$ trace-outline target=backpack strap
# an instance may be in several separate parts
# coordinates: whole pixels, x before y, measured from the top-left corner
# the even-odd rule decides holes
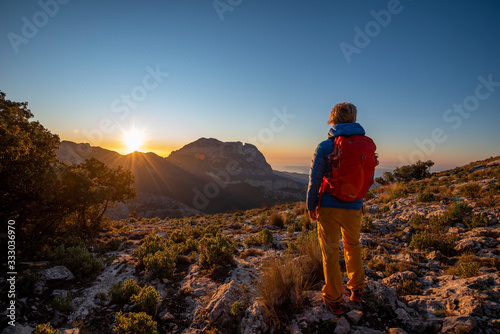
[[[328,173],[330,173],[328,170],[326,175],[323,175],[322,183],[320,187],[318,202],[318,212],[321,204],[322,194],[327,191],[326,190],[327,186],[327,177]],[[334,140],[334,150],[328,156],[328,162],[331,164],[334,158],[338,152],[338,143],[340,139],[340,136],[336,136],[334,137],[329,138],[333,140]]]

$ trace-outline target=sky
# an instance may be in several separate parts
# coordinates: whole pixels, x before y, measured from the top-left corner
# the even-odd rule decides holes
[[[11,101],[27,101],[35,119],[63,140],[85,142],[125,154],[135,149],[164,156],[201,137],[216,138],[222,141],[239,141],[256,145],[275,170],[307,172],[316,145],[327,138],[329,113],[336,103],[347,101],[358,107],[358,121],[377,145],[381,170],[430,159],[435,162],[434,170],[442,170],[500,154],[500,2],[492,0],[476,1],[427,0],[353,1],[218,0],[212,1],[176,0],[85,0],[17,0],[4,4],[0,13],[0,88]]]

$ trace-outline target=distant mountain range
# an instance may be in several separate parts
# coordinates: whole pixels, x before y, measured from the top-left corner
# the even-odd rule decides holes
[[[135,177],[135,187],[139,196],[135,200],[112,209],[108,212],[116,218],[125,218],[132,211],[137,211],[140,216],[149,217],[177,217],[208,213],[226,212],[232,210],[244,210],[278,202],[304,201],[308,178],[301,174],[273,171],[263,155],[254,145],[237,142],[224,142],[211,138],[200,138],[163,158],[153,153],[136,152],[126,155],[87,144],[62,141],[56,155],[60,160],[69,163],[80,163],[93,157],[103,162],[110,167],[121,166],[131,171]]]

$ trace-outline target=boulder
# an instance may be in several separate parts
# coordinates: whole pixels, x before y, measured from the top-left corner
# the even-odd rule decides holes
[[[363,312],[358,310],[350,310],[346,315],[352,322],[357,323],[358,323],[361,318],[362,318],[363,314]]]
[[[373,281],[369,280],[367,283],[367,288],[376,296],[380,297],[394,312],[397,308],[397,295],[395,290],[377,281]]]
[[[39,276],[40,274],[40,279],[45,281],[47,282],[56,281],[60,280],[65,281],[74,279],[74,276],[68,268],[64,266],[53,266],[55,267],[48,268],[40,271]]]
[[[265,311],[258,301],[254,301],[246,311],[245,316],[242,320],[240,326],[241,330],[241,334],[259,334],[266,333],[269,329],[268,321]]]
[[[238,301],[243,302],[245,297],[242,289],[238,283],[232,281],[222,285],[217,289],[217,291],[206,308],[208,314],[207,319],[213,324],[223,324],[231,320],[232,316],[230,312],[233,304]]]
[[[334,334],[346,334],[350,333],[351,329],[350,325],[346,318],[344,317],[342,317],[337,321],[336,326],[334,332]]]

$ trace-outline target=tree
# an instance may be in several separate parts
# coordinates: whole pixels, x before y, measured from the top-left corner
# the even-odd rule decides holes
[[[435,164],[430,160],[423,162],[419,160],[415,164],[402,166],[395,169],[393,173],[394,177],[397,181],[404,181],[406,182],[412,180],[421,180],[430,176],[430,168]]]
[[[78,194],[78,200],[74,202],[77,207],[76,212],[77,231],[85,233],[92,233],[98,230],[106,209],[118,202],[123,202],[136,197],[135,189],[130,186],[134,182],[133,177],[130,171],[124,169],[120,166],[115,169],[108,168],[102,161],[92,158],[79,165],[71,165],[73,173],[72,177],[76,180],[78,185],[76,190]]]
[[[383,177],[378,177],[374,180],[382,185],[387,185],[394,182],[400,182],[402,181],[407,182],[413,180],[421,180],[430,176],[430,168],[435,164],[430,160],[423,162],[419,160],[414,164],[410,165],[406,165],[396,168],[392,173],[387,171],[383,173]]]
[[[96,159],[90,159],[81,164],[68,165],[57,160],[56,151],[60,143],[58,135],[53,134],[36,121],[29,121],[34,116],[27,107],[27,102],[19,103],[5,99],[5,94],[0,91],[0,215],[3,231],[7,231],[6,225],[9,220],[16,220],[16,241],[21,251],[31,250],[34,254],[40,248],[30,247],[35,241],[40,247],[49,240],[55,238],[57,234],[71,230],[71,223],[76,221],[74,231],[78,233],[94,232],[98,229],[107,208],[115,203],[133,198],[137,195],[132,185],[134,181],[131,172],[120,168],[112,169]]]
[[[27,107],[27,102],[19,103],[5,99],[5,94],[0,91],[0,192],[1,199],[0,204],[0,217],[3,225],[9,220],[24,222],[38,215],[48,204],[53,199],[52,190],[56,182],[55,171],[58,162],[55,152],[59,144],[59,137],[51,133],[38,122],[28,120],[34,116]],[[25,227],[23,222],[21,228]]]
[[[390,172],[389,171],[385,171],[383,174],[383,177],[378,177],[374,180],[378,183],[382,185],[387,185],[395,181],[394,175]]]

